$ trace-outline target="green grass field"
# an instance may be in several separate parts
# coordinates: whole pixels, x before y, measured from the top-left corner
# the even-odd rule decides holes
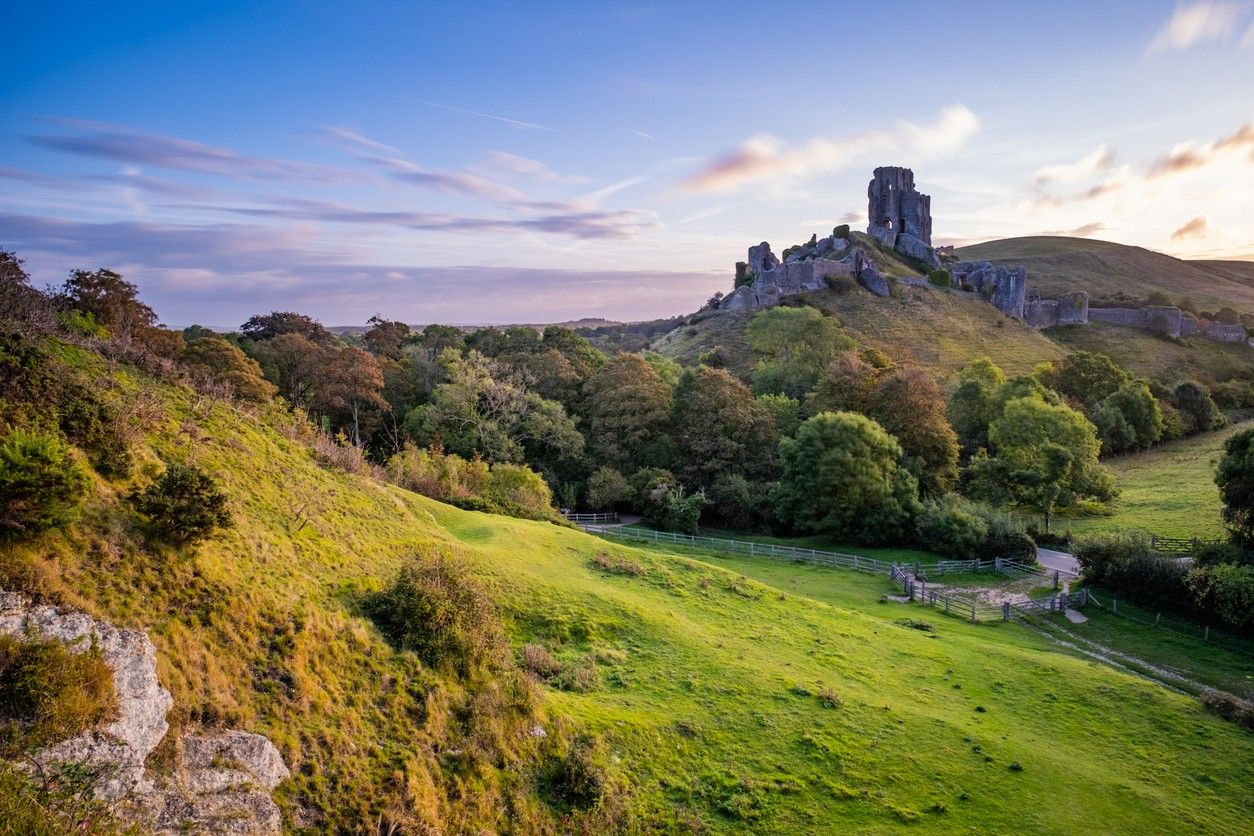
[[[1216,431],[1165,444],[1142,452],[1109,459],[1106,463],[1114,473],[1120,496],[1111,503],[1111,516],[1093,516],[1057,517],[1057,527],[1081,534],[1138,529],[1162,536],[1212,538],[1224,536],[1219,492],[1214,482],[1214,472],[1226,438],[1250,426],[1249,421]]]
[[[543,686],[543,726],[602,734],[640,828],[659,832],[1194,833],[1226,834],[1254,829],[1254,736],[1205,712],[1195,700],[1068,654],[1012,623],[970,624],[935,610],[879,601],[891,589],[885,577],[778,562],[637,549],[561,527],[461,510],[319,464],[300,440],[275,430],[276,416],[257,416],[226,406],[200,410],[185,392],[122,372],[108,391],[126,408],[145,403],[153,417],[139,446],[144,468],[155,467],[157,456],[189,457],[219,477],[229,494],[237,526],[189,555],[159,557],[135,548],[119,504],[123,486],[99,481],[83,520],[70,532],[0,553],[3,574],[126,626],[144,627],[156,643],[161,679],[174,694],[176,725],[242,728],[270,736],[294,772],[276,794],[290,828],[300,815],[317,817],[303,832],[364,829],[384,795],[438,808],[438,798],[484,799],[486,774],[459,774],[457,752],[438,748],[458,726],[456,683],[388,644],[359,610],[361,594],[390,582],[405,556],[421,548],[443,548],[482,580],[497,606],[514,649],[541,642],[562,660],[595,659],[595,686],[579,692]],[[511,793],[513,816],[543,802],[521,771]],[[636,574],[609,574],[594,563],[602,553],[631,563]],[[931,622],[929,632],[897,623],[906,618]],[[99,362],[90,371],[102,380],[112,374]]]
[[[1069,351],[1089,351],[1104,353],[1135,375],[1159,380],[1171,384],[1190,378],[1225,380],[1248,373],[1251,362],[1251,351],[1247,346],[1219,343],[1198,337],[1175,340],[1164,339],[1145,331],[1104,323],[1093,322],[1083,326],[1073,326],[1049,329],[1043,333]]]

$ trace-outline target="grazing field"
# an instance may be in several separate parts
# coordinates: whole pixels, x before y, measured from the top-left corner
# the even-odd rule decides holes
[[[1203,309],[1214,310],[1227,305],[1242,311],[1254,312],[1254,285],[1249,278],[1249,268],[1242,262],[1185,261],[1142,248],[1097,240],[1067,237],[1033,236],[998,240],[961,248],[956,252],[960,258],[1026,266],[1029,285],[1039,288],[1044,298],[1055,298],[1068,292],[1087,291],[1094,300],[1122,295],[1144,300],[1151,291],[1164,291],[1174,302],[1187,295]]]
[[[1216,431],[1165,444],[1146,451],[1110,459],[1106,462],[1114,474],[1121,495],[1111,503],[1111,514],[1107,516],[1058,516],[1058,529],[1068,528],[1076,534],[1138,529],[1162,536],[1212,538],[1224,536],[1219,492],[1214,482],[1215,468],[1227,438],[1253,424],[1245,422]]]

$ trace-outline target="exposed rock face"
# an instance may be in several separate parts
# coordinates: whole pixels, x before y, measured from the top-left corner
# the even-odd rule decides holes
[[[759,276],[763,273],[774,269],[780,265],[779,259],[771,251],[769,243],[763,242],[758,245],[749,248],[747,261],[750,271]]]
[[[113,674],[113,682],[117,703],[117,719],[103,726],[46,748],[35,757],[40,763],[77,762],[103,771],[104,777],[95,791],[99,797],[109,801],[152,791],[152,782],[144,773],[144,759],[157,745],[168,730],[166,715],[172,705],[172,698],[157,680],[155,647],[142,631],[120,629],[80,612],[62,612],[51,606],[26,607],[21,596],[6,592],[0,617],[0,633],[20,638],[28,636],[59,641],[78,651],[88,650],[94,638]]]
[[[1023,319],[1026,299],[1026,268],[1019,266],[994,265],[987,261],[956,262],[949,266],[953,283],[958,286],[967,285],[993,303],[998,309],[1015,318]]]
[[[0,591],[0,635],[58,640],[82,652],[95,642],[112,671],[118,716],[106,725],[40,750],[34,757],[39,764],[73,762],[90,766],[101,775],[94,792],[101,799],[122,802],[142,824],[160,834],[211,833],[271,834],[280,832],[281,816],[269,793],[290,774],[275,746],[263,736],[237,731],[182,737],[182,754],[172,775],[155,775],[145,770],[145,760],[168,732],[166,717],[173,700],[157,679],[155,648],[144,632],[119,628],[81,612],[65,611],[49,606],[27,606],[21,595]]]

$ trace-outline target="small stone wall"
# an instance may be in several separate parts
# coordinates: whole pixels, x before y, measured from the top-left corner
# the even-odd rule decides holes
[[[1182,331],[1182,313],[1179,308],[1171,306],[1151,306],[1143,308],[1089,308],[1089,320],[1153,331],[1174,338],[1180,338]]]

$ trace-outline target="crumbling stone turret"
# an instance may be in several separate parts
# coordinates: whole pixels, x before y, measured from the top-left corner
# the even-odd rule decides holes
[[[868,233],[886,246],[934,267],[939,266],[939,258],[931,247],[932,223],[929,196],[916,191],[912,169],[893,166],[875,168],[868,189]]]

